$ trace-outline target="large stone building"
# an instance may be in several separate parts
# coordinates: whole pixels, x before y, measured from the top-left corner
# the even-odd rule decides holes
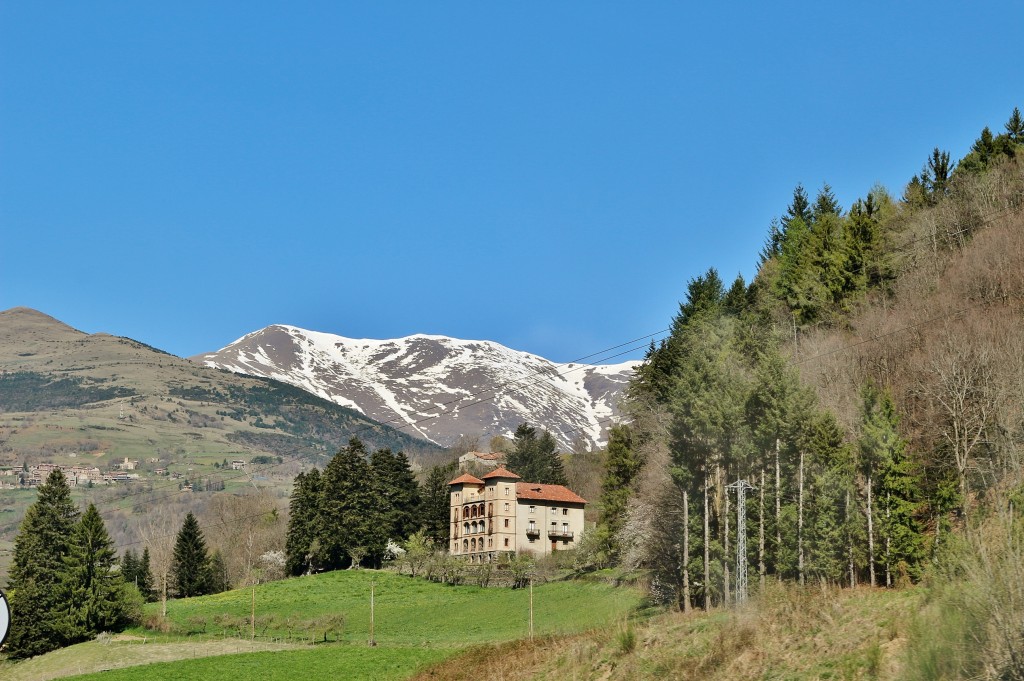
[[[584,508],[587,501],[564,486],[524,482],[515,474],[502,466],[478,478],[465,473],[450,482],[451,538],[449,549],[452,555],[464,557],[474,563],[494,561],[503,553],[528,553],[538,556],[575,547],[581,539],[584,527]]]

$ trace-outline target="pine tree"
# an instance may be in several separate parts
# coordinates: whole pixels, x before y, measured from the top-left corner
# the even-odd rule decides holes
[[[1011,141],[1017,144],[1024,143],[1024,118],[1022,118],[1020,111],[1018,107],[1014,107],[1012,114],[1004,127],[1008,136]]]
[[[308,473],[300,472],[294,480],[289,509],[289,519],[286,537],[286,570],[288,574],[295,576],[312,572],[315,566],[311,564],[311,553],[310,548],[316,536],[321,493],[321,476],[318,469],[314,468]]]
[[[841,218],[843,211],[830,185],[825,182],[816,197],[815,203],[812,209],[811,223],[816,222],[827,215],[832,215]]]
[[[536,428],[523,422],[516,430],[514,440],[514,449],[508,456],[507,463],[510,470],[521,476],[524,481],[546,484],[566,485],[567,482],[561,458],[557,451],[557,444],[552,435],[546,429],[538,437]]]
[[[226,563],[220,551],[216,550],[211,556],[209,564],[209,571],[210,579],[207,593],[214,594],[230,590],[231,586]]]
[[[864,392],[863,420],[861,440],[862,450],[873,449],[872,462],[877,473],[877,507],[880,511],[878,521],[882,543],[877,557],[884,567],[885,586],[893,586],[896,581],[918,580],[924,555],[923,528],[920,521],[922,480],[919,472],[906,453],[907,442],[899,434],[899,420],[890,393],[868,386]]]
[[[28,617],[14,616],[5,646],[6,654],[13,659],[21,659],[41,654],[69,644],[75,640],[75,619],[69,605],[61,596],[66,573],[65,559],[71,552],[71,544],[79,513],[72,499],[66,478],[60,470],[54,470],[39,488],[37,499],[27,510],[15,540],[9,583],[13,613],[32,613]]]
[[[778,218],[773,218],[770,223],[768,234],[762,249],[759,254],[759,267],[781,254],[781,246],[784,234]]]
[[[794,188],[792,201],[788,207],[785,214],[782,219],[782,231],[784,235],[788,235],[789,226],[795,220],[799,220],[808,226],[812,221],[812,214],[807,194],[802,184],[799,184]]]
[[[116,631],[127,625],[131,619],[125,597],[125,583],[119,572],[115,570],[116,556],[112,543],[99,512],[92,503],[76,525],[70,552],[65,560],[66,568],[62,590],[74,613],[77,637],[81,641],[90,635],[106,631]]]
[[[738,316],[748,308],[748,290],[742,274],[738,274],[733,283],[723,297],[721,305],[723,311],[727,314]]]
[[[147,546],[143,551],[142,555],[137,565],[135,575],[138,589],[143,598],[147,602],[154,602],[157,598],[154,575],[152,574],[150,553]]]
[[[175,596],[182,598],[204,595],[210,592],[211,584],[210,562],[204,536],[194,515],[189,511],[176,538],[171,569],[171,581]]]
[[[328,464],[322,476],[320,509],[318,514],[316,536],[320,543],[326,569],[338,569],[350,564],[350,552],[357,547],[380,547],[381,551],[387,540],[379,525],[378,506],[372,488],[371,473],[364,444],[357,438],[352,438],[347,446],[340,449]]]
[[[600,528],[606,538],[607,546],[602,548],[613,558],[618,552],[616,537],[625,518],[629,499],[632,493],[632,483],[642,467],[642,460],[635,450],[631,431],[628,425],[613,426],[608,435],[607,455],[600,499]]]
[[[120,572],[125,583],[132,584],[136,584],[139,567],[139,559],[136,555],[133,550],[128,548],[122,556]]]
[[[382,517],[382,527],[386,534],[386,538],[401,542],[408,538],[416,529],[416,513],[420,504],[419,489],[407,457],[402,451],[394,455],[389,448],[376,450],[371,458],[370,465]]]
[[[422,486],[420,495],[421,501],[420,517],[425,535],[435,546],[447,546],[450,538],[450,492],[448,484],[457,474],[458,468],[457,463],[453,462],[448,464],[435,466],[431,468]]]
[[[942,151],[936,146],[921,173],[921,180],[927,194],[929,202],[933,204],[946,193],[949,179],[953,169],[950,163],[950,155],[948,151]]]

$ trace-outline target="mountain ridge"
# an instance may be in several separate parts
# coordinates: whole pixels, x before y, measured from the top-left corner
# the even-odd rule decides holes
[[[619,413],[617,403],[638,361],[606,365],[555,362],[490,340],[473,340],[423,333],[392,339],[352,338],[285,324],[273,324],[245,335],[218,351],[192,356],[194,362],[243,374],[273,378],[356,410],[380,422],[397,424],[409,433],[448,447],[463,436],[510,435],[520,423],[527,422],[550,430],[565,448],[580,440],[589,446],[603,446],[609,421]]]

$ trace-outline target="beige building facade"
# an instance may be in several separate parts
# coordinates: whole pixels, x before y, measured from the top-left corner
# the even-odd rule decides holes
[[[525,482],[513,472],[502,466],[478,478],[468,474],[461,475],[450,482],[451,539],[449,549],[452,555],[463,557],[474,563],[495,561],[504,553],[527,553],[537,556],[548,555],[556,551],[575,548],[582,537],[586,500],[563,486]]]

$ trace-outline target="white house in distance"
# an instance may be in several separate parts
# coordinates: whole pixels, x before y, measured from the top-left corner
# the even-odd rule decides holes
[[[450,492],[451,528],[450,553],[476,563],[495,561],[503,553],[528,553],[538,556],[576,547],[582,536],[586,500],[564,486],[525,482],[513,472],[502,466],[478,478],[466,473],[449,482]]]

